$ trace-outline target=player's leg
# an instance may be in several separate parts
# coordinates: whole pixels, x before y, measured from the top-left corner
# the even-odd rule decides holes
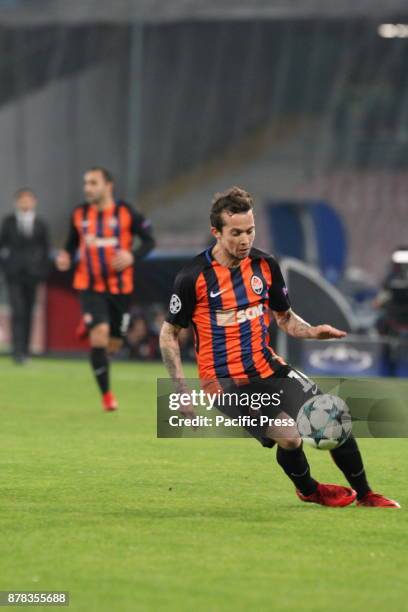
[[[354,491],[356,492],[359,505],[399,507],[398,503],[379,494],[374,494],[371,489],[367,479],[363,462],[362,457],[355,438],[351,435],[341,446],[331,451],[331,455],[336,465],[342,472]],[[295,417],[303,403],[313,396],[321,393],[313,381],[305,375],[294,368],[290,368],[286,375],[290,376],[290,382],[286,385],[294,410],[291,414]],[[294,373],[299,376],[293,376]]]
[[[224,391],[238,397],[236,407],[223,404],[216,407],[227,416],[234,418],[240,414],[243,416],[250,415],[256,424],[245,427],[246,431],[265,447],[271,448],[277,444],[277,461],[294,485],[298,495],[302,500],[328,506],[347,506],[355,500],[355,492],[349,488],[336,485],[328,485],[319,483],[311,476],[310,467],[303,449],[303,445],[295,423],[282,426],[282,420],[294,416],[285,409],[293,407],[299,400],[299,393],[297,388],[292,385],[292,392],[288,393],[288,385],[283,385],[282,381],[289,371],[289,367],[281,371],[279,377],[271,377],[246,384],[235,386],[231,383],[223,385]],[[277,406],[272,402],[255,411],[249,407],[256,405],[253,399],[268,396],[272,399],[280,391],[285,387],[284,392],[285,399],[282,405]],[[281,425],[270,424],[272,419],[281,419]],[[268,417],[268,423],[261,425],[261,416]]]
[[[353,488],[357,493],[357,505],[375,507],[400,507],[397,501],[388,498],[380,494],[373,492],[367,480],[366,474],[362,458],[357,442],[352,435],[341,446],[331,451],[331,455],[336,465],[343,473],[345,477]]]
[[[123,339],[127,332],[130,316],[129,312],[131,299],[129,295],[105,294],[105,301],[107,316],[109,323],[107,327],[107,335],[104,339],[104,348],[105,346],[104,358],[107,364],[107,371],[109,374],[109,362],[111,357],[118,353],[123,345]],[[103,405],[105,410],[110,411],[118,409],[117,399],[110,389],[108,379],[108,389],[103,395]]]
[[[107,301],[105,294],[91,291],[82,291],[79,296],[83,315],[83,320],[89,331],[90,355],[90,363],[97,384],[101,393],[103,406],[107,410],[114,410],[116,406],[108,406],[111,394],[110,387],[110,379],[108,351],[110,329],[109,320],[109,311]]]
[[[277,462],[294,485],[298,496],[303,501],[311,502],[324,505],[341,507],[348,505],[354,501],[356,494],[351,488],[337,485],[319,483],[312,476],[308,461],[303,449],[303,445],[295,423],[286,427],[269,426],[265,429],[263,445],[267,446],[267,440],[273,440],[277,445]],[[268,387],[270,396],[274,393],[283,391],[281,405],[284,411],[274,417],[282,419],[289,417],[295,420],[297,412],[304,402],[320,392],[315,384],[304,384],[303,380],[293,379],[291,375],[292,370],[289,366],[284,368],[276,375],[265,380],[264,384]],[[273,417],[273,411],[266,409],[267,417]]]
[[[106,393],[109,389],[109,367],[108,354],[109,332],[109,323],[105,322],[101,322],[94,325],[89,331],[90,353],[90,360],[94,375],[100,390],[102,394]]]
[[[315,503],[327,506],[342,507],[349,505],[355,500],[356,496],[355,492],[350,488],[337,485],[320,483],[312,477],[309,464],[306,456],[303,450],[303,444],[301,439],[298,435],[296,426],[285,428],[280,427],[278,432],[275,427],[269,427],[265,432],[265,438],[276,441],[277,447],[277,462],[294,485],[298,496],[302,501]],[[287,418],[288,415],[281,413],[278,418]]]
[[[275,428],[269,427],[265,433],[265,437],[275,441],[277,445],[277,449],[276,458],[279,465],[295,486],[296,490],[301,492],[305,496],[309,496],[315,493],[319,483],[312,477],[309,463],[303,449],[302,441],[298,434],[296,427],[293,427],[291,432],[289,427],[286,431],[281,428],[277,433]],[[278,418],[283,418],[285,413],[281,413]]]
[[[113,355],[118,353],[122,347],[129,326],[130,318],[131,296],[127,294],[109,294],[109,300],[108,304],[109,310],[110,334],[108,349],[109,353]]]
[[[102,395],[102,404],[105,411],[115,411],[118,407],[117,402],[110,388],[110,362],[108,350],[109,348],[109,342],[110,328],[109,323],[99,323],[90,329],[89,338],[91,347],[90,356],[91,364],[95,378]]]

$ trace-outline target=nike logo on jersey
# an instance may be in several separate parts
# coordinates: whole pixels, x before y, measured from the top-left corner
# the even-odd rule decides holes
[[[225,289],[217,292],[211,291],[210,293],[210,297],[213,298],[217,297],[226,291],[228,289]]]

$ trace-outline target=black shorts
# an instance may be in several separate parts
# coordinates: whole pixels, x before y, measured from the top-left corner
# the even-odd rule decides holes
[[[104,292],[97,292],[89,290],[79,291],[79,298],[84,322],[89,330],[97,325],[103,323],[108,323],[110,326],[110,333],[111,337],[121,338],[126,334],[129,326],[130,318],[131,294],[115,294]]]
[[[289,365],[281,367],[275,374],[267,378],[252,379],[248,384],[236,384],[236,381],[223,379],[221,383],[224,394],[231,393],[239,400],[235,403],[230,404],[226,402],[217,405],[217,409],[222,413],[231,418],[235,418],[239,416],[251,416],[251,422],[257,421],[257,424],[244,427],[248,434],[258,440],[264,447],[272,448],[276,442],[266,437],[266,431],[270,425],[260,423],[260,417],[264,416],[273,419],[282,417],[282,413],[295,420],[300,409],[307,400],[322,393],[316,384],[304,374]],[[262,403],[262,396],[267,401]],[[249,397],[251,406],[247,404]]]

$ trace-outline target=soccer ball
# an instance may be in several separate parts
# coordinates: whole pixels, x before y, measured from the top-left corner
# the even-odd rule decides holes
[[[296,420],[298,432],[305,444],[321,450],[331,450],[343,444],[350,435],[352,427],[352,419],[348,408],[344,401],[339,397],[328,394],[321,394],[306,401],[301,408],[299,412]]]

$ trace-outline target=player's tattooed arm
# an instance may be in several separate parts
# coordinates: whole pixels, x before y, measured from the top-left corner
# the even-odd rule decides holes
[[[176,325],[171,324],[165,321],[162,326],[159,339],[162,358],[168,372],[173,381],[174,382],[178,392],[184,392],[186,388],[180,350],[179,335],[182,328]]]
[[[162,326],[160,334],[160,347],[163,361],[174,383],[178,393],[190,393],[185,381],[181,358],[179,340],[179,335],[182,328],[171,324],[165,321]],[[191,405],[185,405],[179,408],[179,412],[185,416],[193,419],[196,415]]]
[[[291,309],[282,312],[274,311],[273,312],[274,317],[279,328],[286,333],[294,337],[307,338],[311,338],[311,332],[312,326],[304,320]]]
[[[305,321],[291,309],[287,309],[289,310],[281,312],[276,311],[272,311],[277,324],[279,328],[289,335],[299,338],[320,339],[326,339],[343,338],[347,333],[343,331],[326,324],[314,326],[311,325]]]

